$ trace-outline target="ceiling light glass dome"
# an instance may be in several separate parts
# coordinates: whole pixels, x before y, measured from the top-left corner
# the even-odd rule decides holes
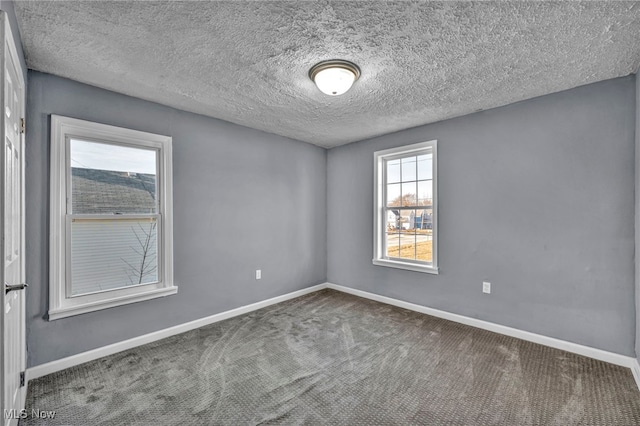
[[[318,63],[312,68],[309,73],[310,78],[314,81],[319,90],[328,95],[333,96],[337,96],[343,94],[349,90],[353,84],[360,76],[360,70],[356,65],[350,62],[342,60],[331,60]]]

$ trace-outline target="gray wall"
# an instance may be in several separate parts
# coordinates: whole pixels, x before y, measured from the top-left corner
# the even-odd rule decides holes
[[[627,355],[633,356],[636,332],[634,300],[634,148],[634,128],[640,125],[636,102],[640,95],[634,76],[607,81],[515,104],[336,148],[327,152],[321,148],[107,91],[53,76],[29,71],[27,147],[27,280],[32,284],[27,299],[29,366],[37,365],[316,284],[328,281]],[[180,290],[177,295],[49,322],[45,319],[48,303],[48,151],[50,114],[58,114],[174,136],[175,277]],[[440,276],[372,266],[373,151],[431,139],[439,139],[440,193]],[[481,280],[492,281],[493,294],[481,294]],[[263,280],[254,281],[254,269],[263,269]]]
[[[635,318],[634,295],[634,160],[635,84],[634,75],[587,86],[331,149],[328,155],[328,281],[358,289],[634,357]],[[440,276],[372,265],[373,151],[437,138],[439,169],[439,242]],[[492,281],[492,295],[482,295],[481,281]]]
[[[635,74],[635,89],[636,99],[635,110],[636,114],[635,139],[635,181],[636,185],[635,190],[635,248],[635,297],[636,309],[635,313],[636,321],[635,348],[636,358],[640,361],[640,272],[640,253],[638,249],[640,246],[640,159],[640,82],[638,77],[638,73]]]
[[[326,150],[307,144],[118,94],[50,75],[29,71],[28,110],[26,148],[26,220],[27,280],[31,285],[27,294],[28,365],[33,366],[293,291],[326,281]],[[48,250],[49,114],[56,114],[173,136],[174,198],[174,236],[175,280],[180,289],[176,295],[48,322],[45,318],[48,306]],[[262,280],[254,280],[255,269],[262,269]]]

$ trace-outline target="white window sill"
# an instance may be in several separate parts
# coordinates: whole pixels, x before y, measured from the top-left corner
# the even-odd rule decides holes
[[[373,259],[372,261],[374,265],[394,268],[407,270],[424,273],[435,274],[439,274],[439,269],[435,267],[413,263],[386,259]]]
[[[67,317],[109,308],[171,295],[177,293],[178,286],[171,286],[169,287],[149,290],[131,295],[120,296],[72,306],[63,306],[59,308],[49,310],[48,315],[48,320],[51,321]]]

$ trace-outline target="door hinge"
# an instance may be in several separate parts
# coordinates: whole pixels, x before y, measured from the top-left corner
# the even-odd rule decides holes
[[[24,387],[25,383],[25,372],[23,371],[24,372],[20,372],[20,387]]]
[[[25,120],[26,119],[22,118],[20,120],[20,133],[23,134],[25,133]]]

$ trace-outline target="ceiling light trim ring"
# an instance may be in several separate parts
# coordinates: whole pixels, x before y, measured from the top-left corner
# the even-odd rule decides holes
[[[318,73],[323,70],[333,68],[342,68],[348,70],[354,74],[354,82],[358,80],[361,73],[359,68],[356,64],[349,61],[343,60],[334,59],[320,62],[315,65],[311,68],[309,72],[309,76],[313,82],[315,78]]]

